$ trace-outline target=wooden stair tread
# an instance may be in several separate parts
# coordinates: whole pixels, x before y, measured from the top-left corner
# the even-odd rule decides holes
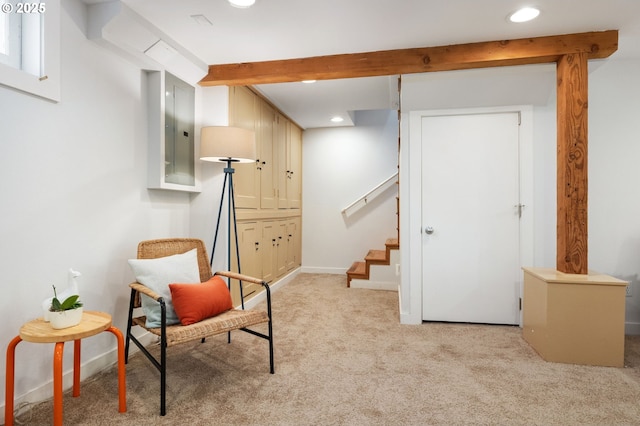
[[[365,257],[365,261],[369,263],[374,264],[382,262],[383,263],[388,262],[388,261],[385,250],[369,250],[369,251]]]
[[[365,262],[354,262],[347,272],[347,287],[350,287],[350,283],[353,278],[360,279],[368,279],[368,271]]]
[[[372,265],[390,265],[390,251],[399,249],[399,238],[390,238],[385,241],[385,250],[370,250],[365,257],[365,262],[354,262],[350,268],[346,271],[347,279],[347,287],[350,287],[350,283],[352,279],[362,279],[367,280],[369,279],[370,267]]]
[[[354,262],[350,268],[347,272],[348,275],[355,276],[359,275],[366,276],[366,263],[364,262]]]
[[[385,244],[387,247],[391,249],[395,249],[399,248],[399,240],[396,238],[390,238],[388,239],[387,239]]]

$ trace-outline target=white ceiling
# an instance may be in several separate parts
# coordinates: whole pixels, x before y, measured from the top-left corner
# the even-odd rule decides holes
[[[250,9],[236,9],[225,0],[122,0],[127,5],[207,64],[218,64],[286,59],[346,53],[433,46],[615,29],[619,29],[619,51],[613,54],[617,57],[640,58],[640,0],[424,0],[258,0]],[[335,114],[345,115],[347,125],[352,123],[347,114],[356,110],[397,108],[396,76],[358,79],[324,81],[313,84],[291,83],[261,85],[257,87],[282,110],[304,128],[332,126],[328,119]],[[415,80],[421,78],[431,83],[433,106],[439,108],[460,100],[462,95],[444,89],[463,86],[471,91],[487,89],[487,79],[513,79],[510,90],[528,90],[532,96],[539,98],[539,84],[548,80],[553,67],[537,67],[528,75],[535,83],[520,85],[512,73],[504,70],[436,73],[429,76],[406,76]],[[508,22],[507,15],[519,7],[533,4],[542,10],[540,18],[528,23],[516,24]],[[191,15],[204,15],[213,25],[199,25]],[[84,0],[93,4],[101,0]]]

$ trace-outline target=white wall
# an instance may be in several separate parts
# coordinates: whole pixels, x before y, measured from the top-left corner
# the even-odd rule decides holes
[[[626,299],[626,333],[640,335],[640,199],[637,195],[637,187],[640,177],[637,161],[640,155],[640,60],[621,60],[614,57],[591,65],[589,80],[589,269],[623,279],[631,283],[632,296]],[[556,96],[553,87],[548,102],[534,107],[534,266],[556,268]],[[416,303],[420,287],[402,280],[401,314],[418,322],[421,318],[420,303]],[[402,260],[402,277],[408,276],[408,269],[420,259],[412,259],[409,252]],[[405,193],[401,184],[401,203],[407,202],[412,197],[420,198],[420,194]],[[402,169],[401,181],[406,183],[414,171]],[[407,205],[401,204],[401,218],[409,218]],[[409,153],[401,153],[401,168],[407,163]],[[403,126],[403,150],[407,145]],[[403,104],[404,114],[412,109]],[[401,226],[401,230],[409,232],[408,226]],[[412,98],[403,92],[403,100]],[[486,106],[496,106],[489,100]],[[408,238],[401,237],[401,241],[407,242]],[[403,90],[409,86],[405,82]]]
[[[223,169],[226,163],[218,162],[200,162],[201,172],[202,192],[191,194],[190,215],[190,235],[203,239],[207,248],[207,252],[211,254],[220,199],[224,177]],[[202,126],[211,126],[228,125],[228,116],[229,91],[227,86],[217,86],[202,88],[202,115],[201,120]],[[218,238],[214,261],[212,267],[213,271],[227,269],[226,252],[226,246],[227,236],[226,229],[222,229]],[[226,223],[226,208],[223,209],[222,223]]]
[[[0,339],[6,346],[23,323],[41,315],[40,302],[51,295],[51,285],[65,286],[69,266],[81,271],[81,295],[87,309],[112,313],[115,325],[124,331],[129,293],[128,284],[133,278],[126,260],[134,257],[139,240],[176,236],[202,237],[210,248],[222,177],[222,165],[208,164],[202,167],[202,194],[146,190],[146,111],[141,70],[85,38],[86,8],[77,0],[63,0],[61,16],[61,102],[54,103],[0,86],[0,218],[0,265],[4,295],[0,300],[3,317]],[[393,113],[383,116],[362,114],[358,127],[309,130],[303,136],[303,267],[310,271],[344,272],[353,261],[361,259],[369,248],[382,247],[385,239],[395,235],[395,191],[376,201],[379,205],[345,221],[340,210],[396,171],[397,124]],[[590,177],[589,267],[632,282],[633,297],[627,299],[627,322],[634,326],[640,324],[640,220],[640,199],[637,195],[640,121],[640,62],[611,59],[590,75]],[[536,266],[554,266],[555,260],[555,163],[555,100],[535,109],[536,171]],[[16,397],[43,398],[51,394],[52,345],[22,343],[17,348]],[[204,89],[201,124],[226,124],[226,89]],[[89,338],[83,345],[83,364],[109,354],[110,358],[116,345],[110,333]],[[65,372],[72,367],[71,349],[66,349]],[[0,352],[0,365],[5,365],[5,351]],[[5,370],[0,368],[0,384],[5,380]],[[0,387],[0,399],[4,402],[4,387]]]
[[[640,334],[640,168],[638,164],[640,157],[640,60],[615,60],[615,53],[612,59],[604,63],[589,75],[589,225],[588,254],[589,268],[630,282],[632,297],[626,298],[626,331],[630,334]]]
[[[0,233],[5,297],[0,298],[4,321],[0,333],[0,341],[9,343],[23,323],[41,315],[41,301],[50,296],[52,283],[62,289],[66,284],[68,267],[81,271],[80,292],[86,309],[109,312],[115,325],[125,332],[129,292],[128,284],[134,279],[126,260],[135,257],[138,241],[154,238],[189,236],[203,239],[210,251],[223,176],[223,164],[201,163],[202,193],[193,194],[146,189],[147,145],[145,86],[143,70],[86,38],[86,6],[78,0],[63,0],[61,14],[61,102],[54,103],[0,86],[0,153],[3,163],[0,173]],[[378,246],[395,233],[395,194],[376,201],[387,223],[388,232],[378,219],[366,212],[354,222],[344,223],[339,212],[342,207],[393,173],[396,166],[397,125],[384,116],[381,123],[368,123],[369,115],[358,117],[363,126],[357,130],[337,129],[339,144],[331,137],[331,151],[320,145],[303,155],[310,166],[303,180],[309,185],[326,175],[324,167],[342,175],[332,174],[332,186],[308,187],[311,195],[305,198],[311,212],[315,202],[332,204],[337,218],[337,239],[331,241],[326,251],[334,251],[345,227],[361,233],[362,249],[315,264],[322,267],[346,269],[349,262],[363,256],[367,249]],[[41,400],[51,395],[52,346],[22,342],[17,348],[15,402]],[[227,125],[227,87],[197,89],[196,125]],[[115,360],[115,339],[109,334],[94,336],[83,343],[83,377]],[[320,223],[317,229],[307,227],[312,243],[317,242],[318,230],[326,229],[322,215],[304,219],[309,224]],[[69,386],[73,351],[67,348],[64,361],[65,385]],[[352,159],[338,156],[324,161],[334,150],[356,153]],[[226,261],[222,254],[214,262],[214,269],[224,268]],[[371,234],[379,231],[382,235],[369,242]],[[0,364],[5,364],[5,351],[1,351]],[[5,370],[1,369],[0,380],[5,381]],[[0,397],[4,402],[4,390],[2,386]],[[317,253],[313,247],[310,259]]]
[[[86,309],[111,313],[115,326],[125,332],[129,292],[128,283],[134,279],[126,260],[136,256],[136,243],[145,239],[175,236],[193,236],[209,239],[208,231],[191,225],[190,195],[186,193],[146,189],[147,134],[145,101],[142,96],[142,71],[89,40],[85,36],[86,7],[77,0],[63,0],[61,15],[61,102],[54,103],[0,86],[0,200],[0,266],[4,296],[0,298],[3,321],[0,336],[3,347],[15,336],[23,323],[42,315],[40,303],[52,294],[51,284],[65,288],[68,267],[81,271],[80,292]],[[15,392],[18,399],[27,393],[32,400],[51,396],[52,345],[21,342],[17,348],[16,383]],[[83,342],[82,360],[84,365],[108,353],[114,361],[115,338],[107,332]],[[64,371],[71,371],[73,346],[68,344],[65,352]],[[0,365],[5,366],[5,350],[0,353]],[[5,371],[0,369],[0,382],[5,383]],[[0,397],[4,403],[4,386],[1,386]],[[213,171],[207,171],[207,179],[212,179]]]
[[[369,111],[356,114],[356,126],[305,130],[303,136],[303,167],[302,270],[306,272],[345,273],[354,261],[362,261],[369,249],[384,249],[385,239],[396,237],[396,202],[397,190],[395,186],[386,191],[382,195],[348,218],[341,214],[342,209],[397,172],[398,121],[396,111]]]
[[[556,181],[557,169],[557,145],[556,106],[555,83],[551,88],[551,95],[547,104],[534,107],[534,147],[533,151],[534,173],[534,204],[533,208],[534,216],[534,264],[525,266],[540,267],[556,267],[556,241],[557,201],[556,197],[557,185]]]
[[[590,62],[589,85],[589,148],[588,205],[588,268],[630,282],[632,296],[626,299],[626,334],[640,334],[640,200],[636,187],[640,181],[640,170],[637,165],[640,152],[640,60],[620,59],[614,54],[609,60]],[[547,105],[535,107],[534,148],[535,176],[535,266],[556,268],[556,97],[554,91]]]

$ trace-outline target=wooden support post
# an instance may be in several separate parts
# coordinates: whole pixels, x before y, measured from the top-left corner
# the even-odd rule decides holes
[[[588,172],[587,162],[588,156],[588,70],[587,54],[583,53],[563,55],[557,62],[557,231],[557,270],[565,273],[588,274],[587,218]]]

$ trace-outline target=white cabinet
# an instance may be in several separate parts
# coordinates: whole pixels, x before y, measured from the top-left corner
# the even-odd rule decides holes
[[[200,192],[200,184],[197,174],[195,154],[195,88],[166,71],[146,71],[148,106],[148,188],[155,189],[163,189]]]
[[[288,204],[288,208],[297,209],[301,209],[302,187],[302,129],[292,124],[289,127],[289,137],[286,145],[287,149],[286,164],[286,170],[287,176],[286,185],[286,189]]]
[[[240,273],[258,278],[262,276],[262,268],[260,262],[261,249],[260,245],[262,226],[260,222],[250,221],[252,222],[241,222],[237,224],[238,236],[238,243],[240,262]],[[262,286],[253,283],[243,282],[243,299],[247,300],[262,290]],[[232,299],[235,307],[239,305],[241,301],[240,296],[239,287],[234,281],[232,288]],[[232,270],[238,271],[237,258],[234,244],[231,255],[232,263]]]
[[[301,220],[302,130],[267,101],[247,87],[236,86],[229,89],[229,125],[255,130],[257,162],[235,165],[234,185],[242,272],[260,278],[269,283],[274,282],[301,265]],[[246,293],[245,298],[252,297],[253,293]]]
[[[297,267],[301,266],[301,220],[299,216],[278,219],[252,220],[242,220],[237,223],[238,235],[238,244],[241,263],[241,273],[260,278],[269,283],[275,281]],[[235,246],[232,249],[232,269],[237,271],[237,264]],[[245,300],[255,290],[261,290],[250,285],[245,293]]]
[[[299,217],[293,217],[286,220],[286,231],[285,235],[286,241],[286,271],[289,271],[301,265],[301,218]]]
[[[229,94],[229,108],[230,114],[229,121],[230,125],[247,129],[256,132],[256,153],[260,156],[260,145],[259,116],[260,112],[258,100],[254,93],[245,87],[231,87]],[[246,163],[234,164],[235,171],[234,182],[234,192],[236,208],[258,209],[260,205],[260,171],[259,162],[253,163]]]
[[[276,264],[277,255],[276,246],[278,237],[277,234],[278,229],[274,221],[263,221],[262,227],[261,254],[260,252],[262,271],[262,279],[267,282],[273,282],[277,275],[274,265]]]
[[[274,144],[278,142],[274,137],[275,113],[274,109],[264,101],[260,101],[260,109],[259,132],[260,134],[258,147],[258,167],[260,174],[260,209],[272,209],[277,207],[276,191],[274,183],[274,178],[278,170],[279,165],[275,163],[273,154]]]
[[[301,208],[302,170],[302,130],[280,114],[277,118],[277,131],[279,143],[276,148],[279,167],[277,176],[278,196],[278,208],[283,209],[297,209]]]

